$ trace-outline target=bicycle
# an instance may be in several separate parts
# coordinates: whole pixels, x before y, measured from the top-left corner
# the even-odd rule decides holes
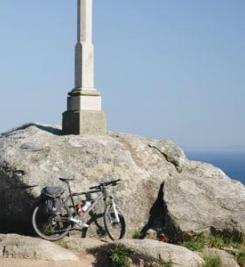
[[[67,198],[65,199],[61,197],[65,190],[60,187],[54,187],[56,194],[62,202],[63,206],[62,211],[51,214],[45,214],[43,210],[43,205],[41,197],[34,209],[32,216],[32,224],[35,231],[41,238],[51,241],[55,241],[60,239],[67,235],[72,230],[81,230],[86,229],[89,227],[87,218],[91,211],[93,211],[99,202],[103,201],[105,206],[103,213],[103,221],[106,233],[107,233],[111,240],[116,240],[121,239],[125,236],[126,230],[126,225],[124,217],[115,202],[113,196],[108,194],[107,186],[116,186],[120,181],[120,179],[101,183],[95,186],[89,187],[90,191],[78,193],[72,193],[69,182],[75,179],[63,178],[58,178],[67,185],[69,194]],[[83,205],[75,203],[74,198],[85,194],[86,200]],[[81,209],[86,206],[86,211],[85,209],[81,217],[80,215]],[[90,195],[96,193],[96,198],[92,199]]]

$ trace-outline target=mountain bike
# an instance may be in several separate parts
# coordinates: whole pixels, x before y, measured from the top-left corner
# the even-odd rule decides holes
[[[67,198],[62,198],[61,196],[65,190],[60,187],[52,187],[52,192],[51,198],[59,200],[62,208],[50,213],[45,212],[42,197],[43,193],[34,209],[32,216],[32,224],[35,231],[41,238],[52,241],[55,241],[60,239],[67,235],[72,230],[82,230],[88,228],[88,216],[92,210],[92,213],[98,204],[104,202],[103,221],[106,233],[107,233],[111,240],[115,240],[122,239],[126,232],[126,227],[125,218],[116,204],[112,195],[108,193],[108,187],[113,186],[117,186],[121,179],[101,183],[95,186],[90,187],[88,192],[72,193],[69,182],[73,181],[75,179],[63,178],[58,178],[67,185],[69,194]],[[80,200],[76,204],[73,197],[85,196],[85,200]],[[96,195],[96,197],[92,199],[91,195]]]

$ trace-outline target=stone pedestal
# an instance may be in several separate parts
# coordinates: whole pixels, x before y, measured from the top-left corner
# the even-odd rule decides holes
[[[107,130],[106,119],[106,115],[101,109],[101,98],[100,93],[96,90],[78,90],[74,89],[74,90],[70,92],[67,101],[67,111],[63,113],[63,122],[62,120],[63,130],[64,134],[81,134],[103,135],[107,133],[106,128]]]
[[[106,133],[106,114],[102,111],[98,111],[83,110],[79,111],[67,111],[63,113],[63,130],[64,134],[75,134],[79,135],[88,134],[95,135],[93,134],[100,135],[105,135]]]

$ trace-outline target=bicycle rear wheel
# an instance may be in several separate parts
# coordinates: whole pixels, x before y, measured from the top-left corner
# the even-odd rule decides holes
[[[112,205],[108,205],[105,211],[104,216],[104,221],[105,229],[107,233],[111,240],[117,240],[121,239],[125,236],[126,230],[126,225],[124,217],[120,211],[116,208],[116,212],[118,213],[119,223],[117,220],[115,212]]]
[[[60,239],[67,235],[71,228],[71,223],[68,219],[68,211],[66,214],[52,215],[48,215],[43,212],[41,205],[37,206],[36,206],[33,212],[32,217],[32,224],[35,231],[41,238],[51,241],[55,241]]]

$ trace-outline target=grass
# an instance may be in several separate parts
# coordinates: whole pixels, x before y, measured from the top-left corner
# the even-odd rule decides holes
[[[205,248],[214,248],[226,250],[233,249],[232,255],[233,254],[236,258],[238,263],[242,266],[245,262],[245,241],[244,237],[235,238],[231,236],[227,235],[217,234],[203,235],[205,234],[196,234],[196,235],[186,238],[181,242],[179,244],[193,251],[201,251]],[[220,259],[219,260],[217,256],[207,256],[203,258],[205,262],[203,266],[204,267],[217,267],[221,266]]]
[[[179,244],[193,251],[200,251],[205,247],[206,243],[206,239],[204,235],[200,234],[198,235],[193,236],[190,238],[188,238],[181,243]]]
[[[130,253],[131,253],[129,249],[128,249],[124,246],[121,244],[116,244],[111,247],[108,252],[109,259],[113,267],[130,267],[130,263],[129,259]]]
[[[241,265],[245,265],[245,248],[243,248],[243,249],[239,251],[237,258],[237,262]]]
[[[196,234],[196,235],[184,239],[184,241],[179,243],[179,245],[185,246],[187,248],[193,251],[200,251],[204,248],[215,248],[222,249],[226,247],[234,248],[240,250],[245,247],[244,241],[243,238],[241,238],[236,240],[233,238],[228,236],[223,236],[220,234],[214,234],[208,235],[200,234]]]
[[[221,267],[221,260],[219,256],[209,255],[211,256],[205,256],[204,259],[204,265],[203,263],[202,267]]]

